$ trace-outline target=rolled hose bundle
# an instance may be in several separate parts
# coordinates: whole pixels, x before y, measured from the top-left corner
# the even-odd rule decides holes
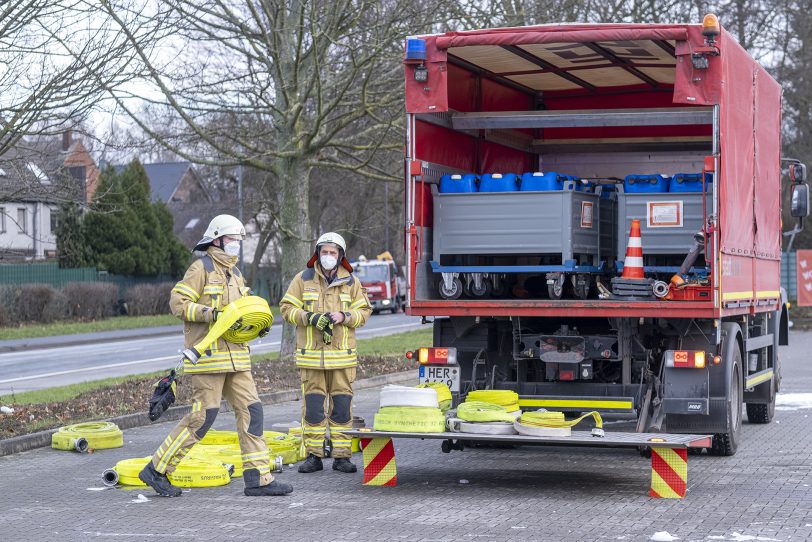
[[[595,411],[589,412],[573,420],[566,420],[563,412],[551,411],[524,412],[514,425],[515,428],[520,434],[534,436],[569,436],[571,433],[571,428],[576,425],[589,416],[593,417],[595,424],[595,429],[593,429],[593,435],[598,436],[603,436],[602,419],[599,413]]]
[[[417,388],[405,386],[393,385],[387,385],[382,388],[380,392],[380,407],[410,407],[439,408],[438,394],[436,389],[432,388]]]
[[[519,411],[518,396],[516,392],[509,390],[473,390],[467,394],[466,402],[470,402],[474,401],[495,404],[504,407],[506,411],[510,412]]]
[[[60,427],[52,436],[52,448],[60,450],[73,450],[81,452],[92,450],[118,448],[123,446],[123,434],[117,425],[111,422],[89,422]]]
[[[186,456],[178,465],[174,472],[168,476],[170,482],[179,487],[213,487],[226,485],[230,482],[233,466],[224,464],[218,461],[194,458]],[[102,480],[106,486],[115,486],[116,484],[145,487],[144,483],[138,478],[138,474],[151,459],[151,457],[143,457],[123,460],[118,462],[114,468],[103,471]]]
[[[228,431],[209,429],[202,439],[197,443],[205,446],[212,445],[237,445],[239,442],[237,431]],[[287,437],[288,434],[274,431],[266,431],[262,434],[267,443],[270,440],[277,439],[281,437]]]
[[[452,404],[452,394],[450,388],[445,383],[439,382],[427,382],[416,386],[418,388],[432,388],[437,392],[437,396],[440,410],[444,412],[450,409]]]
[[[407,432],[428,433],[445,431],[445,417],[438,407],[406,407],[390,406],[381,408],[374,416],[374,427],[375,431]]]
[[[243,468],[242,454],[239,445],[230,444],[224,445],[205,445],[201,446],[199,443],[190,448],[187,458],[215,462],[228,465],[233,465],[233,469],[232,476],[237,477],[242,476]]]
[[[221,338],[233,343],[245,343],[257,338],[262,330],[271,327],[273,320],[273,315],[266,300],[258,296],[245,296],[234,301],[225,306],[205,337],[192,347],[184,350],[183,355],[188,359],[196,362],[205,351],[217,340]]]
[[[478,401],[466,401],[458,406],[457,411],[457,417],[462,420],[470,422],[507,422],[512,423],[516,420],[516,416],[510,413],[503,407],[495,404]]]

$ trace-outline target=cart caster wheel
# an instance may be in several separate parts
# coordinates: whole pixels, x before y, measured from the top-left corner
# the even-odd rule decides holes
[[[450,440],[444,440],[441,444],[441,451],[446,454],[451,452],[452,450],[452,441]]]
[[[576,296],[580,299],[584,300],[588,298],[590,291],[590,283],[588,278],[586,282],[579,282],[574,280],[573,285],[573,291]]]
[[[454,300],[459,299],[463,292],[463,286],[461,280],[457,277],[453,278],[449,288],[446,288],[445,282],[441,280],[439,286],[439,292],[441,297],[445,299]]]
[[[463,441],[462,440],[458,440],[454,442],[453,441],[452,449],[460,451],[462,451],[465,449],[465,445]]]
[[[503,279],[499,281],[499,286],[492,286],[491,291],[491,295],[494,297],[500,298],[505,296],[508,291],[506,281]]]
[[[564,274],[560,274],[557,278],[553,279],[553,283],[551,285],[548,281],[547,285],[549,298],[553,300],[561,300],[564,296],[564,288],[565,278],[566,278]]]
[[[652,452],[650,447],[644,446],[642,447],[638,447],[638,451],[641,457],[646,458],[651,458]]]
[[[472,280],[470,287],[470,296],[477,298],[486,298],[490,296],[492,291],[491,285],[490,281],[486,279],[482,279],[480,283],[480,288],[477,289],[474,282]]]

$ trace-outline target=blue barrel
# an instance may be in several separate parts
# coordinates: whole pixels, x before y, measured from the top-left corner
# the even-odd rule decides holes
[[[624,182],[624,189],[626,193],[663,193],[668,192],[669,186],[669,178],[659,174],[639,175],[626,175]]]
[[[426,43],[424,40],[416,38],[408,38],[406,44],[406,60],[416,60],[425,61],[427,56],[426,49]]]
[[[518,179],[516,174],[510,173],[502,174],[495,173],[491,174],[484,174],[481,179],[479,188],[479,192],[509,192],[518,191],[517,181]]]
[[[453,175],[445,175],[441,177],[439,189],[440,193],[464,193],[477,192],[477,176],[474,174],[467,174],[463,175],[455,174]]]
[[[702,173],[676,173],[671,179],[669,186],[669,192],[702,192],[703,190]],[[706,176],[706,180],[709,186],[712,180],[712,176],[709,172]]]
[[[558,191],[563,190],[563,178],[556,172],[549,172],[545,173],[539,172],[529,172],[522,175],[521,180],[520,191]]]

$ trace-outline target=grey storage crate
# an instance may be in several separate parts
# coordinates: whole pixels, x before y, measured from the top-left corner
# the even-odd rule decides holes
[[[684,256],[693,245],[693,234],[703,228],[704,221],[703,214],[702,193],[684,192],[652,193],[624,193],[621,189],[618,195],[617,250],[617,257],[620,262],[624,260],[632,219],[640,219],[642,244],[644,257],[651,255],[663,255]],[[707,193],[706,212],[711,213],[711,196]],[[671,216],[675,210],[679,210],[680,217]],[[675,217],[682,225],[667,225],[676,222]],[[657,209],[664,211],[658,214]]]
[[[597,194],[572,191],[476,193],[457,193],[441,194],[433,186],[434,224],[433,260],[439,262],[443,255],[560,255],[563,261],[575,259],[580,263],[597,265],[601,259],[611,258],[614,250],[613,239],[615,229],[613,200],[603,199]]]

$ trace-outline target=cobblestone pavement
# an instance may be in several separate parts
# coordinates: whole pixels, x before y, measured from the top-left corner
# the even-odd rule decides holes
[[[625,540],[673,540],[740,540],[783,541],[812,539],[812,419],[812,365],[809,361],[812,333],[793,332],[791,346],[783,349],[784,379],[775,421],[768,425],[745,424],[738,454],[730,458],[689,456],[688,494],[684,500],[661,500],[649,498],[650,463],[631,450],[555,448],[478,449],[441,454],[438,441],[396,440],[398,487],[362,487],[361,472],[351,475],[333,472],[327,459],[325,471],[304,476],[288,468],[279,478],[295,484],[294,494],[280,498],[244,498],[240,479],[220,488],[188,490],[180,499],[158,498],[149,490],[88,490],[102,487],[100,474],[121,459],[150,455],[173,426],[169,422],[125,431],[125,448],[86,455],[43,449],[0,458],[0,540],[285,540],[309,541],[410,540],[547,540],[556,541]],[[300,402],[265,407],[266,426],[298,419]],[[354,410],[370,423],[377,406],[377,389],[359,392]],[[806,407],[779,406],[801,393],[807,394]],[[233,417],[221,414],[214,428],[233,429]],[[149,498],[149,502],[133,503],[139,493]]]

